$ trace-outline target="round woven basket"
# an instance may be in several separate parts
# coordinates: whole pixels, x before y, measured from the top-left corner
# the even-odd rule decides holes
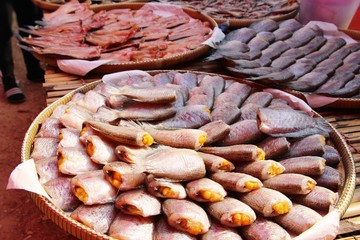
[[[343,176],[341,183],[341,187],[339,191],[339,198],[335,208],[339,211],[341,216],[343,215],[351,202],[355,189],[355,185],[356,178],[354,161],[351,152],[341,134],[329,123],[328,123],[333,131],[330,134],[330,138],[333,144],[340,154],[342,159],[340,166],[341,175]],[[98,240],[105,239],[114,239],[106,235],[95,231],[69,217],[65,212],[58,208],[43,196],[37,194],[31,193],[31,197],[40,210],[57,225],[62,229],[77,238],[82,239],[94,239]],[[84,93],[92,89],[102,81],[100,80],[90,83],[70,92],[47,107],[36,117],[26,132],[23,142],[21,152],[21,160],[25,161],[29,159],[31,154],[33,141],[40,127],[40,125],[45,119],[49,118],[56,107],[60,105],[69,102],[74,94],[79,92]],[[215,75],[220,76],[227,80],[233,80],[250,85],[260,90],[267,87],[256,83],[227,76],[216,74],[205,73],[208,75]],[[149,74],[154,75],[164,71],[148,71]],[[199,74],[205,74],[203,72],[190,71]],[[314,112],[316,116],[321,117],[318,113]],[[186,71],[178,71],[182,73]]]

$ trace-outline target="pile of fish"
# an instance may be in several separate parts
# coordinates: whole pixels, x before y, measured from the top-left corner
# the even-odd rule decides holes
[[[299,5],[296,0],[265,0],[261,1],[251,0],[244,0],[240,1],[234,0],[225,1],[215,0],[179,0],[175,1],[165,0],[159,0],[160,2],[174,4],[196,9],[216,19],[257,19],[267,17],[272,17],[284,15],[289,13],[298,9]]]
[[[342,157],[328,139],[331,128],[323,119],[293,108],[285,101],[244,83],[232,80],[225,80],[222,76],[187,72],[167,71],[156,74],[134,74],[115,79],[105,79],[93,89],[83,93],[76,93],[69,102],[57,106],[49,118],[43,121],[33,142],[31,157],[35,162],[40,182],[58,208],[69,213],[70,217],[100,233],[104,233],[117,239],[214,239],[260,239],[288,239],[304,232],[321,219],[320,212],[328,212],[337,202],[341,173],[336,169]]]
[[[166,58],[189,52],[201,46],[201,44],[211,36],[212,30],[209,23],[191,17],[180,8],[170,7],[166,10],[157,11],[149,5],[145,4],[142,8],[135,10],[127,8],[104,10],[97,12],[89,9],[90,2],[80,3],[76,0],[72,0],[58,8],[56,11],[46,14],[38,26],[27,29],[19,29],[30,35],[21,39],[21,47],[41,55],[47,55],[65,58],[88,59],[112,59],[112,63],[133,62]]]
[[[244,75],[250,80],[257,81],[261,81],[266,84],[271,84],[302,92],[314,93],[333,97],[354,98],[360,98],[360,42],[346,44],[346,41],[340,37],[326,38],[323,31],[317,27],[312,27],[304,26],[294,19],[290,19],[280,22],[276,22],[272,20],[265,20],[255,23],[248,27],[238,29],[228,33],[224,41],[220,43],[215,53],[208,58],[207,60],[224,59],[230,71],[236,74]]]

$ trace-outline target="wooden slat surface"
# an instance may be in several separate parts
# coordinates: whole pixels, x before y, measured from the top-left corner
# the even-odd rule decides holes
[[[357,185],[352,202],[340,223],[340,229],[337,239],[344,240],[360,240],[360,114],[358,110],[350,109],[344,109],[340,110],[334,109],[317,109],[316,111],[319,113],[341,133],[348,144],[353,156],[355,162],[357,177],[356,181]],[[57,69],[51,68],[46,70],[45,78],[45,82],[43,85],[47,94],[47,105],[58,99],[67,93],[85,84],[101,79],[101,76],[80,77],[75,75],[64,73]],[[209,72],[218,73],[223,73],[224,69],[217,63],[205,63],[201,60],[185,64],[175,69]]]

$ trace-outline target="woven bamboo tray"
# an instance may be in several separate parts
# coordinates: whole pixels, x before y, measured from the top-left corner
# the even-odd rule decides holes
[[[342,174],[342,178],[341,187],[339,191],[339,198],[335,207],[339,212],[341,216],[343,216],[351,202],[355,190],[356,180],[355,167],[351,152],[341,134],[329,123],[328,123],[332,130],[330,134],[330,138],[332,142],[341,155],[342,160],[339,168]],[[31,193],[31,197],[40,210],[57,225],[62,229],[77,238],[82,239],[94,239],[98,240],[109,239],[114,239],[106,235],[95,231],[69,217],[65,212],[58,208],[43,196],[37,194]],[[60,105],[69,102],[74,94],[79,92],[84,93],[92,89],[102,81],[97,79],[97,81],[91,82],[68,93],[45,108],[34,120],[26,132],[23,142],[21,152],[21,160],[25,161],[29,159],[31,154],[33,141],[40,127],[40,125],[45,119],[49,118],[56,107]],[[251,85],[259,90],[267,87],[256,83],[218,74],[205,73],[207,74],[220,76],[227,80],[234,80]],[[158,74],[165,71],[148,71],[152,75]],[[190,71],[199,74],[204,74],[204,72]],[[314,112],[316,116],[321,117],[318,113]]]
[[[185,63],[206,54],[210,49],[210,47],[206,45],[200,45],[200,46],[188,52],[183,53],[174,55],[167,57],[151,60],[132,62],[126,62],[112,63],[104,64],[92,70],[91,73],[111,73],[126,70],[132,70],[137,69],[146,70],[163,69],[171,67],[178,64]],[[118,4],[113,4],[95,5],[90,8],[96,12],[103,10],[118,9],[127,8],[135,10],[140,9],[145,3],[120,3]],[[210,28],[213,29],[218,26],[215,20],[195,10],[184,8],[183,7],[183,11],[191,17],[195,19],[198,19],[204,22],[206,21],[210,23]],[[60,59],[56,56],[44,55],[33,53],[34,56],[41,61],[51,66],[57,66],[57,59]]]

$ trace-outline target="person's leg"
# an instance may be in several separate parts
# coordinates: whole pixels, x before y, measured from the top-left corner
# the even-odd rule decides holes
[[[23,28],[27,28],[27,26],[34,26],[36,20],[41,20],[43,15],[40,8],[33,4],[32,0],[12,0],[14,9],[17,17],[18,26]],[[37,82],[44,82],[44,71],[41,66],[38,60],[29,52],[25,50],[22,50],[23,55],[27,72],[27,78],[32,81]],[[27,36],[27,34],[20,31],[20,36]]]
[[[5,0],[1,0],[0,3],[0,69],[2,73],[2,78],[4,89],[5,95],[10,103],[19,103],[25,101],[25,97],[21,90],[18,87],[15,78],[14,71],[14,67],[11,42],[12,32],[11,25],[12,27],[12,8],[10,3]]]

